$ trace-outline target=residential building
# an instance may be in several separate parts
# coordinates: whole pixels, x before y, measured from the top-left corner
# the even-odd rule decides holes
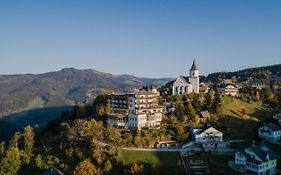
[[[220,86],[219,84],[218,90],[217,88],[219,94],[221,95],[225,95],[236,96],[239,94],[239,88],[234,84],[221,84]]]
[[[201,124],[202,123],[206,123],[206,122],[210,121],[210,119],[211,115],[210,115],[209,111],[202,111],[202,113],[201,111],[199,115],[200,119]]]
[[[250,85],[252,88],[259,89],[259,90],[265,88],[265,87],[269,87],[269,81],[261,79],[256,79],[251,81],[250,80]]]
[[[185,95],[193,92],[198,93],[199,93],[199,70],[196,64],[195,65],[195,61],[194,60],[190,70],[190,76],[188,77],[180,76],[173,84],[172,96],[173,95]]]
[[[279,160],[279,156],[269,148],[267,146],[263,145],[256,145],[237,151],[235,154],[235,163],[237,167],[238,168],[244,170],[243,174],[250,174],[263,175],[267,174],[272,175],[276,173],[277,158]]]
[[[258,132],[258,134],[260,138],[272,143],[278,143],[276,142],[280,141],[281,133],[281,127],[273,123],[270,123],[266,124],[262,125],[264,126],[259,127]]]
[[[210,88],[204,83],[200,83],[199,88],[199,92],[202,93],[208,93],[208,92]]]
[[[159,105],[158,100],[160,94],[156,88],[141,88],[138,92],[123,94],[112,94],[110,97],[111,101],[112,112],[108,114],[107,120],[108,124],[121,128],[128,128],[132,130],[136,130],[140,129],[144,127],[156,127],[160,126],[161,121],[164,110],[162,106]]]
[[[212,127],[208,127],[204,129],[192,129],[191,131],[192,137],[196,146],[197,149],[193,150],[196,151],[208,151],[219,152],[223,152],[229,148],[229,143],[224,141],[223,140],[223,134],[219,131]]]

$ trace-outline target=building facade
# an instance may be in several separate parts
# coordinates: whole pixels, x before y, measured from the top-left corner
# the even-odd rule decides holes
[[[153,128],[160,126],[164,109],[163,107],[159,105],[158,100],[160,93],[154,88],[150,89],[142,89],[137,92],[133,93],[123,94],[112,94],[110,98],[111,105],[112,109],[112,113],[108,114],[107,123],[117,127],[122,126],[121,128],[128,128],[132,130],[138,130],[144,127]]]
[[[173,84],[172,96],[173,95],[185,95],[193,92],[198,93],[199,93],[199,70],[196,64],[195,65],[195,61],[194,60],[190,70],[190,76],[188,77],[180,76]]]
[[[245,149],[238,150],[235,154],[235,163],[237,167],[237,168],[242,169],[244,170],[243,174],[247,174],[266,175],[272,175],[276,173],[277,158],[279,160],[279,156],[271,150],[271,149],[264,145],[254,145],[256,146],[249,147]]]
[[[258,132],[258,134],[260,138],[272,143],[278,143],[276,142],[280,141],[281,135],[281,127],[273,123],[268,123],[270,124],[264,124],[263,126],[259,127]]]

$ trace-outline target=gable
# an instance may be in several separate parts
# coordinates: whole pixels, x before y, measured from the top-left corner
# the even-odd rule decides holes
[[[214,133],[218,133],[223,134],[221,132],[212,127],[211,127],[207,129],[200,134]]]
[[[179,77],[178,77],[176,81],[175,81],[173,85],[176,86],[174,85],[178,85],[181,84],[179,85],[185,84],[183,85],[188,85],[188,82],[181,76]]]

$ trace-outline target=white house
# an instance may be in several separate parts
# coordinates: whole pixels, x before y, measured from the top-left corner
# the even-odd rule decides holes
[[[190,70],[190,76],[188,77],[181,76],[174,82],[173,86],[172,95],[184,95],[188,94],[192,92],[199,93],[199,70],[196,64],[195,65],[195,61],[194,60]]]
[[[227,142],[223,141],[223,134],[219,131],[212,127],[209,127],[205,129],[192,129],[191,132],[194,142],[193,151],[201,152],[202,151],[221,152],[225,152],[229,147],[229,142]]]
[[[195,141],[196,142],[208,142],[213,141],[222,142],[223,140],[223,134],[219,131],[212,127],[208,127],[210,128],[202,129],[193,129],[193,133],[192,134]]]
[[[275,169],[277,164],[277,159],[279,159],[279,156],[266,146],[264,145],[257,145],[255,146],[249,147],[245,149],[238,150],[235,154],[235,163],[237,167],[237,168],[242,169],[244,170],[243,174],[250,174],[263,175],[267,174],[272,175],[276,173]]]
[[[258,134],[261,139],[265,139],[267,141],[272,143],[276,143],[276,142],[280,141],[281,133],[281,127],[273,123],[268,123],[270,124],[264,124],[263,126],[259,127],[258,132]]]
[[[220,95],[224,95],[237,96],[239,92],[239,89],[236,85],[232,84],[221,84],[218,88],[218,92]]]

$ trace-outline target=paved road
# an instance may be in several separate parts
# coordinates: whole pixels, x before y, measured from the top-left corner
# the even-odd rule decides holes
[[[169,149],[155,149],[141,148],[122,148],[120,149],[126,150],[141,151],[147,151],[162,152],[179,152],[183,150],[181,148],[177,148],[171,149],[173,148]]]

